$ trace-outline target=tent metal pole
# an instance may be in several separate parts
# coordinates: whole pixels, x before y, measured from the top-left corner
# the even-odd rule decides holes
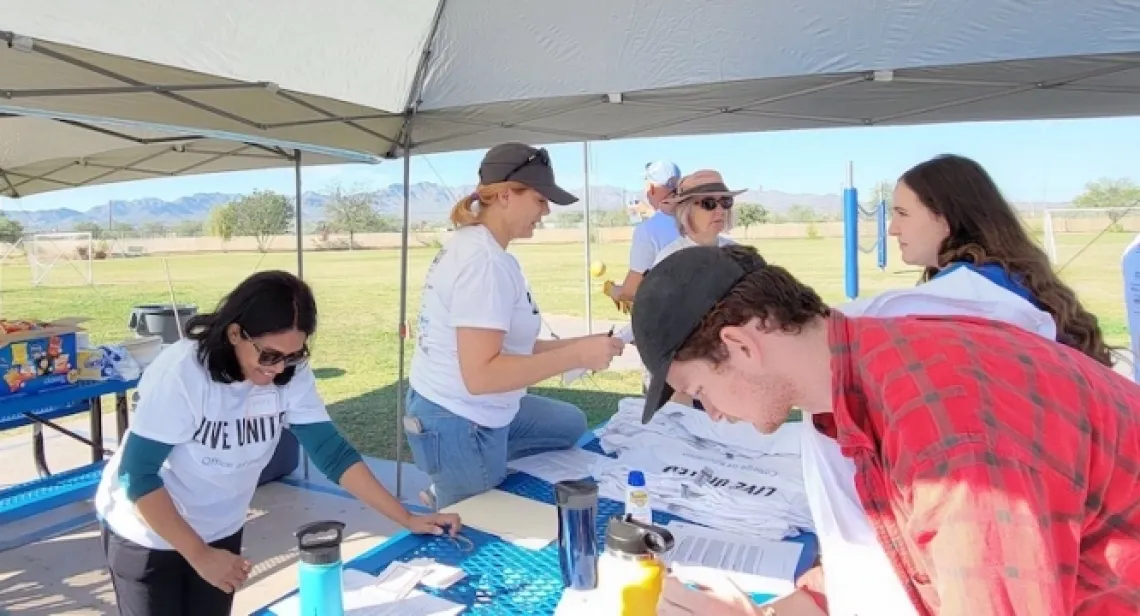
[[[590,147],[589,142],[583,142],[583,162],[584,184],[584,213],[585,245],[584,256],[586,333],[588,335],[593,335],[593,319],[591,285],[591,242],[592,238],[591,215],[590,157]]]
[[[398,369],[398,376],[396,390],[396,449],[395,453],[396,475],[396,500],[402,500],[402,461],[404,432],[405,398],[405,348],[408,335],[407,316],[407,286],[409,253],[410,201],[410,127],[405,127],[403,150],[403,215],[401,239],[400,290]]]
[[[302,180],[302,152],[298,149],[294,149],[295,177],[295,197],[296,201],[295,222],[296,249],[297,267],[297,274],[299,278],[304,279],[304,274],[303,270],[304,260],[303,254],[304,252],[303,240],[304,236],[303,227],[302,202],[303,189]]]
[[[404,125],[394,147],[403,149],[404,168],[403,173],[403,221],[401,239],[401,267],[398,366],[396,413],[396,486],[395,495],[398,501],[402,499],[402,459],[404,435],[405,395],[404,379],[405,375],[405,343],[408,335],[407,316],[407,286],[410,215],[410,154],[412,147],[412,123],[419,106],[425,78],[432,55],[432,46],[442,19],[446,0],[439,0],[410,89],[405,111]]]
[[[298,278],[304,280],[303,267],[304,256],[303,245],[304,234],[303,230],[302,201],[303,188],[302,181],[302,152],[298,149],[294,149],[293,153],[295,176],[295,225],[297,274]],[[301,446],[301,453],[303,461],[303,476],[305,480],[309,480],[310,470],[310,461],[307,452]]]

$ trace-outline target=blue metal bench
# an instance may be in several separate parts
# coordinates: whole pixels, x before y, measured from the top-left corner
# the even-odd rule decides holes
[[[0,525],[27,518],[64,505],[91,498],[98,484],[108,451],[103,448],[102,411],[102,395],[115,395],[118,435],[121,442],[128,426],[128,408],[126,392],[138,385],[136,381],[109,380],[89,383],[33,394],[12,396],[0,399],[0,430],[8,430],[30,425],[33,427],[33,455],[40,478],[0,490]],[[47,468],[43,432],[44,425],[91,446],[91,464],[54,474]],[[90,418],[90,438],[82,436],[58,424],[55,420],[88,411]]]
[[[92,498],[98,485],[105,462],[101,461],[0,490],[0,525],[22,520],[71,503]]]

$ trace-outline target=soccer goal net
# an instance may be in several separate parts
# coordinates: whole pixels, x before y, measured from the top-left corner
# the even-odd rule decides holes
[[[1111,208],[1067,208],[1044,210],[1042,217],[1042,228],[1043,246],[1051,261],[1056,265],[1063,265],[1085,256],[1090,250],[1095,252],[1103,246],[1118,251],[1107,258],[1119,260],[1119,252],[1123,247],[1116,247],[1120,242],[1111,240],[1125,238],[1130,239],[1140,232],[1140,205],[1133,207]]]
[[[25,239],[24,244],[31,272],[32,286],[60,285],[64,286],[93,284],[93,263],[95,247],[91,233],[47,233],[30,235]]]

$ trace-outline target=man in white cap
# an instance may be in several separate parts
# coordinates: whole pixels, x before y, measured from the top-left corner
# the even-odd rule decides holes
[[[649,162],[645,167],[646,199],[656,212],[651,216],[636,226],[632,239],[629,270],[621,285],[611,284],[606,285],[606,292],[624,312],[628,312],[634,296],[645,274],[653,264],[659,251],[679,237],[679,232],[672,214],[675,206],[665,202],[676,190],[681,174],[677,165],[669,161]]]

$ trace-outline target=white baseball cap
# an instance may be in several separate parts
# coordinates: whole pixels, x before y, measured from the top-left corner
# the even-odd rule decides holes
[[[669,188],[676,188],[681,176],[680,168],[671,161],[660,160],[647,163],[645,169],[645,179],[652,184],[660,186],[665,186]]]

